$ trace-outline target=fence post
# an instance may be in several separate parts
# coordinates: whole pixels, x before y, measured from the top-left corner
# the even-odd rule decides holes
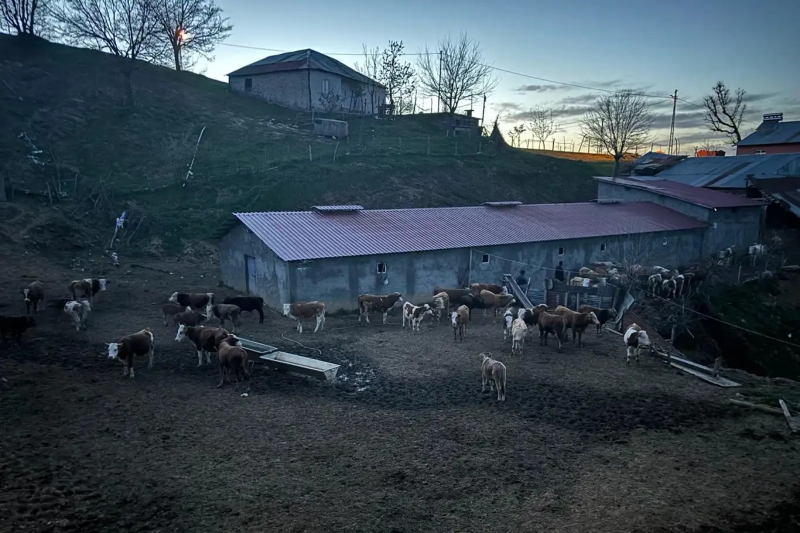
[[[336,160],[336,156],[338,151],[339,142],[337,139],[337,144],[335,148],[333,159],[334,164]]]
[[[312,162],[313,162],[312,149],[311,145],[309,144],[308,148],[309,150],[309,161]]]
[[[426,155],[430,155],[430,135],[428,135],[427,138],[427,142]]]

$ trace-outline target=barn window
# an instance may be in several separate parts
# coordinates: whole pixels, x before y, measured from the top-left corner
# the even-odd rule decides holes
[[[565,252],[565,248],[563,247],[559,247],[558,252],[558,254],[559,256],[563,256]]]
[[[252,78],[245,78],[244,82],[244,86],[245,92],[251,92],[252,90]]]
[[[330,80],[326,79],[323,80],[323,85],[322,87],[323,93],[328,93],[330,90]]]
[[[381,274],[386,273],[386,263],[382,262],[378,262],[377,265],[377,273]]]
[[[600,251],[602,252],[606,251],[607,245],[606,247],[606,243],[601,243],[600,246]]]
[[[488,254],[483,254],[482,257],[482,263],[489,263],[490,259],[490,255]]]

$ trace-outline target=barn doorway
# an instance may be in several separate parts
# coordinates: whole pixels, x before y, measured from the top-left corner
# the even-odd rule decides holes
[[[251,256],[245,255],[245,266],[246,288],[246,292],[249,294],[254,294],[256,290],[256,265],[255,258]]]

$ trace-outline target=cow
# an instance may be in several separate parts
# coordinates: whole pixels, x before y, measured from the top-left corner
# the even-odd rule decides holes
[[[238,296],[234,297],[228,297],[223,300],[223,304],[237,305],[242,312],[257,312],[259,316],[259,323],[263,325],[264,318],[263,309],[264,305],[264,301],[262,297],[254,296]]]
[[[466,305],[462,305],[457,308],[457,310],[451,313],[451,321],[454,331],[454,343],[460,337],[461,341],[463,341],[463,337],[465,332],[466,324],[469,319],[469,309]]]
[[[41,281],[36,280],[31,283],[27,287],[22,290],[26,307],[27,314],[31,314],[31,306],[33,306],[34,313],[38,313],[39,303],[44,301],[44,287]]]
[[[242,346],[240,339],[233,335],[228,335],[221,338],[217,349],[219,362],[220,378],[217,388],[221,388],[226,380],[230,384],[230,375],[231,371],[235,374],[236,380],[236,391],[241,377],[247,382],[247,388],[245,394],[250,392],[250,376],[248,368],[248,353]]]
[[[486,313],[486,309],[491,309],[493,313],[493,321],[496,320],[497,314],[499,310],[504,309],[512,305],[516,302],[515,298],[511,295],[507,294],[495,294],[487,290],[481,290],[480,297],[485,306],[484,311],[484,316]]]
[[[115,343],[107,343],[109,359],[116,359],[122,361],[123,365],[123,376],[129,376],[132,380],[134,377],[134,370],[133,365],[135,357],[148,355],[148,369],[152,369],[154,362],[154,336],[152,331],[149,327],[134,333],[123,337]]]
[[[93,305],[93,297],[99,292],[106,291],[107,280],[103,278],[96,279],[94,278],[88,278],[80,280],[75,280],[71,281],[68,287],[74,302],[88,298],[89,303]]]
[[[468,319],[471,320],[471,310],[475,308],[484,309],[485,305],[481,298],[473,293],[472,289],[450,289],[438,287],[435,286],[433,294],[437,295],[443,292],[447,294],[449,299],[449,305],[452,307],[456,307],[464,304],[469,309]]]
[[[522,319],[517,318],[513,320],[511,329],[512,345],[512,355],[516,353],[522,357],[524,342],[526,336],[528,327]]]
[[[601,329],[604,324],[611,320],[616,319],[618,312],[613,308],[599,308],[587,304],[583,304],[578,307],[578,313],[583,313],[594,312],[599,322],[597,326],[597,336],[601,336]]]
[[[232,331],[234,334],[239,327],[241,310],[238,306],[231,304],[217,304],[213,305],[209,304],[207,307],[206,317],[211,318],[215,318],[219,320],[223,329],[225,326],[225,319],[230,320],[233,326]]]
[[[182,324],[178,328],[175,340],[180,342],[187,338],[193,343],[196,349],[198,357],[198,367],[202,365],[202,358],[205,353],[207,364],[211,364],[210,352],[217,351],[219,343],[223,338],[230,334],[223,328],[196,326],[187,326]]]
[[[470,283],[470,289],[475,296],[479,296],[482,291],[486,290],[494,294],[508,294],[506,287],[490,283]]]
[[[624,335],[624,342],[626,346],[626,364],[630,364],[630,358],[632,353],[635,353],[636,362],[639,363],[639,357],[641,349],[645,348],[649,349],[651,346],[650,340],[646,332],[637,324],[633,322]]]
[[[449,313],[450,305],[450,300],[449,296],[446,292],[442,292],[437,294],[433,296],[433,307],[436,311],[437,317],[437,323],[440,323],[442,314],[445,313]]]
[[[208,320],[208,316],[193,310],[189,307],[186,307],[184,311],[177,313],[173,316],[173,325],[178,326],[178,325],[195,326],[201,325]]]
[[[184,307],[189,307],[193,310],[197,310],[205,308],[210,304],[212,305],[215,303],[214,298],[214,293],[191,293],[193,294],[186,293],[174,292],[169,299],[170,302],[174,302]]]
[[[22,334],[28,329],[36,326],[35,319],[31,316],[4,316],[0,315],[0,338],[5,339],[8,334],[14,342],[21,343]]]
[[[304,302],[288,304],[283,304],[283,316],[297,321],[297,331],[302,334],[302,319],[316,318],[316,325],[314,333],[324,328],[325,316],[325,306],[324,302],[318,301]]]
[[[766,246],[763,244],[755,244],[748,247],[748,254],[751,260],[751,267],[755,267],[755,265],[758,259],[766,254]]]
[[[405,327],[406,320],[408,320],[410,324],[412,333],[416,332],[420,332],[419,326],[424,317],[433,314],[433,310],[429,304],[425,304],[421,306],[415,306],[409,302],[405,302],[403,306],[403,330]]]
[[[482,360],[481,370],[482,380],[482,388],[481,392],[485,392],[486,385],[489,383],[492,391],[497,391],[497,401],[505,401],[506,389],[506,368],[504,364],[491,358],[491,352],[481,352]]]
[[[383,314],[383,324],[386,324],[389,311],[393,309],[399,302],[401,305],[404,301],[400,292],[396,292],[386,295],[378,295],[362,294],[358,296],[359,323],[363,316],[366,320],[366,324],[370,324],[369,315],[372,312],[379,312]]]
[[[513,308],[510,308],[505,311],[502,319],[503,333],[503,340],[505,343],[508,338],[512,338],[512,326],[515,319],[518,313],[515,313]]]
[[[170,316],[174,317],[176,315],[183,312],[188,309],[174,303],[165,303],[161,308],[163,316],[163,320],[166,327],[170,326],[167,322],[167,317]],[[175,319],[172,320],[175,321]]]
[[[81,301],[68,301],[63,308],[65,313],[72,319],[75,325],[76,331],[80,331],[82,329],[86,329],[89,314],[92,309],[90,302],[83,300]]]

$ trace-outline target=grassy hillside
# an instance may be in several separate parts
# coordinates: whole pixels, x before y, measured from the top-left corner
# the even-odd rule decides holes
[[[466,205],[489,200],[514,199],[526,202],[584,201],[593,198],[596,188],[590,177],[599,171],[592,164],[544,156],[508,148],[498,150],[486,139],[449,138],[436,126],[411,115],[390,121],[336,115],[349,122],[350,134],[345,140],[314,136],[311,116],[229,92],[226,84],[200,76],[139,63],[133,74],[135,107],[125,107],[125,90],[118,60],[107,54],[43,42],[24,46],[15,38],[0,34],[0,156],[17,204],[27,193],[89,227],[110,228],[121,209],[128,209],[135,223],[141,220],[135,243],[157,235],[165,244],[212,237],[235,210],[307,209],[312,204],[354,202],[370,207],[400,207]],[[190,177],[184,182],[200,131],[205,127]]]

